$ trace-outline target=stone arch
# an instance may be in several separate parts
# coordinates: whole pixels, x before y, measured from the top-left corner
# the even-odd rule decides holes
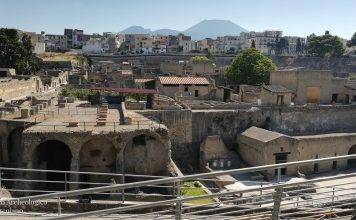
[[[46,140],[38,145],[35,149],[33,153],[32,166],[35,169],[58,170],[65,171],[69,171],[71,167],[72,157],[72,153],[68,145],[61,141],[55,140]],[[37,177],[47,180],[52,181],[63,181],[63,183],[53,183],[49,182],[39,185],[48,190],[62,191],[69,186],[65,186],[64,181],[69,181],[70,175],[66,175],[63,173],[48,172],[48,173],[43,172],[38,174]]]
[[[8,165],[11,167],[17,167],[21,157],[22,151],[22,134],[24,129],[23,127],[19,127],[14,129],[10,132],[10,133],[7,138],[7,147]]]
[[[356,168],[356,159],[349,159],[347,162],[349,168]],[[351,147],[348,152],[349,155],[354,154],[356,154],[356,144],[352,146]]]
[[[144,132],[134,135],[126,142],[124,147],[121,153],[121,159],[124,159],[121,162],[122,170],[126,173],[134,174],[151,175],[165,175],[167,170],[167,166],[169,162],[169,153],[166,152],[169,151],[169,147],[160,139],[160,136],[154,133]]]
[[[116,171],[116,151],[115,147],[111,141],[104,137],[95,137],[84,143],[81,148],[79,155],[79,170],[85,172],[100,172],[111,173]],[[112,178],[105,176],[80,174],[80,180],[84,182],[108,182]],[[89,186],[81,186],[85,188]]]

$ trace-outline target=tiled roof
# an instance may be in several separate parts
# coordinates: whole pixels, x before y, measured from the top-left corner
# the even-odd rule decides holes
[[[257,94],[261,93],[261,86],[244,85],[243,85],[240,85],[240,89],[242,92],[249,93],[253,93]]]
[[[209,85],[210,83],[208,79],[204,77],[159,77],[159,80],[161,84],[166,85],[186,84],[203,85]]]
[[[263,88],[271,92],[278,93],[291,93],[292,91],[280,85],[263,85]]]
[[[130,88],[124,88],[106,87],[91,87],[91,90],[106,92],[120,93],[131,94],[156,94],[157,92],[157,90],[153,89],[148,89]]]
[[[253,126],[243,132],[242,135],[262,142],[268,142],[278,138],[284,136],[283,134],[267,130],[256,127]]]
[[[144,83],[149,82],[154,80],[154,79],[140,78],[136,79],[134,79],[134,82],[137,83]]]

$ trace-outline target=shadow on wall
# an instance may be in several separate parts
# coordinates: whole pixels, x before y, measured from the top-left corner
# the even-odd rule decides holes
[[[79,157],[80,165],[80,171],[85,172],[100,172],[111,173],[116,172],[116,151],[114,145],[110,141],[102,137],[92,139],[84,144],[83,145],[80,152],[80,159]],[[112,178],[107,176],[93,175],[81,174],[80,177],[81,182],[110,182]],[[80,188],[86,188],[91,187],[87,184],[83,184]]]
[[[64,143],[60,141],[53,140],[49,140],[44,142],[37,146],[34,152],[33,159],[33,168],[35,169],[56,170],[69,171],[70,169],[72,158],[72,154],[68,146]],[[53,173],[49,172],[47,173],[44,172],[37,174],[39,179],[53,181],[63,181],[65,177],[65,173]],[[42,183],[38,184],[42,189],[42,187],[48,190],[59,191],[63,191],[67,186],[63,183],[54,183],[48,182],[46,183]],[[67,182],[69,179],[69,175],[67,175]]]
[[[164,154],[166,148],[162,142],[151,136],[144,134],[140,134],[142,135],[135,136],[132,140],[128,142],[124,149],[123,155],[125,168],[125,173],[131,173],[147,175],[153,175],[151,174],[160,175],[165,175],[167,170],[167,160],[168,160]]]

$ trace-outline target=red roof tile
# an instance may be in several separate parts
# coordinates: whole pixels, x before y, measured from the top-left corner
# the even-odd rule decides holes
[[[140,78],[136,79],[134,79],[134,82],[137,83],[144,83],[149,82],[154,80],[154,79]]]
[[[153,89],[147,89],[129,88],[123,88],[105,87],[92,87],[91,90],[106,92],[122,93],[131,94],[154,94],[158,93],[157,90]]]
[[[204,77],[159,77],[159,80],[162,85],[168,85],[185,84],[202,85],[209,85],[210,83],[208,79]]]

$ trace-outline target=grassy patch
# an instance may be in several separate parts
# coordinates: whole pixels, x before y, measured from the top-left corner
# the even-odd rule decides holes
[[[76,67],[80,67],[83,68],[87,63],[87,61],[85,57],[84,56],[71,53],[61,53],[51,52],[47,52],[39,56],[45,61],[71,61],[72,65]]]
[[[184,196],[196,196],[207,195],[200,183],[199,183],[195,181],[186,181],[188,182],[183,182],[183,183],[180,190],[180,194]],[[204,198],[200,199],[192,200],[186,203],[201,205],[202,204],[206,204],[214,202],[212,198]]]
[[[356,80],[356,73],[349,73],[349,79],[352,80]]]

